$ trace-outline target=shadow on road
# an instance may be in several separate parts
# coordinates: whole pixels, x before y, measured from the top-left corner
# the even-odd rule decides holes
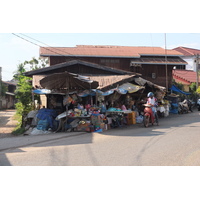
[[[166,134],[166,129],[178,128],[183,126],[190,127],[196,127],[194,124],[200,122],[200,113],[196,111],[196,112],[186,114],[182,115],[178,115],[173,114],[166,118],[159,118],[159,126],[150,126],[147,128],[144,127],[143,124],[137,124],[125,127],[113,129],[100,133],[76,133],[70,135],[70,136],[65,133],[57,133],[61,135],[57,138],[53,137],[49,134],[47,139],[43,139],[47,136],[42,135],[34,136],[26,136],[30,141],[32,140],[33,142],[23,146],[18,146],[18,148],[8,149],[7,152],[12,153],[17,153],[24,152],[21,148],[38,147],[45,147],[64,146],[66,147],[72,145],[78,145],[89,144],[93,143],[93,141],[95,134],[100,136],[102,135],[106,136],[105,140],[109,139],[109,137],[119,136],[122,137],[149,137],[148,141],[143,147],[138,155],[138,160],[142,153],[148,149],[150,145],[154,144],[163,137],[156,137],[161,136]],[[6,156],[6,149],[5,152],[0,153],[0,166],[4,165],[8,166],[11,165],[9,161]],[[98,162],[93,158],[95,158],[90,149],[89,150],[90,146],[87,145],[87,150],[91,155],[91,156],[94,161],[94,165],[98,165]],[[31,139],[37,137],[37,141]]]

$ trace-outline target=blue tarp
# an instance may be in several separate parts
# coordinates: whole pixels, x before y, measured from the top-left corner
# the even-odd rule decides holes
[[[41,109],[38,111],[37,118],[41,120],[47,120],[48,123],[51,128],[53,128],[53,124],[54,120],[55,119],[57,115],[56,111],[52,109],[48,109],[44,108],[45,109]]]
[[[51,90],[45,89],[37,89],[32,91],[34,92],[32,93],[37,94],[50,94],[51,92]]]
[[[171,85],[173,86],[169,89],[175,92],[182,93],[180,94],[190,95],[192,93],[188,93],[181,90],[174,85]]]

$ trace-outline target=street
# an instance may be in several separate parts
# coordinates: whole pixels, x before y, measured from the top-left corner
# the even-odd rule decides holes
[[[126,127],[114,129],[101,133],[69,133],[57,133],[45,135],[31,136],[23,136],[0,139],[0,165],[13,166],[200,166],[200,133],[199,129],[200,125],[200,113],[196,110],[192,113],[180,115],[173,114],[166,118],[161,118],[160,121],[159,126],[151,126],[145,129],[142,124],[138,124]]]
[[[11,132],[12,134],[12,132],[16,126],[17,125],[17,121],[14,118],[14,117],[16,110],[12,109],[7,109],[9,110],[1,110],[0,113],[0,139],[6,137],[12,137]]]

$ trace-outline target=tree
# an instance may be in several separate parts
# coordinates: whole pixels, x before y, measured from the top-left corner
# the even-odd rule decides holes
[[[32,108],[32,93],[31,78],[25,76],[22,74],[26,71],[25,69],[25,65],[22,63],[18,65],[18,67],[17,74],[14,75],[14,79],[17,80],[17,88],[15,92],[16,93],[16,97],[18,101],[15,105],[17,110],[17,114],[22,117],[21,118],[19,122],[21,127],[24,125],[24,121],[25,117]]]
[[[8,89],[5,84],[1,81],[0,85],[1,89],[1,93],[0,96],[2,96],[2,97],[6,95],[6,93],[8,90]]]
[[[14,78],[17,82],[17,88],[15,92],[16,93],[16,97],[18,101],[16,104],[17,113],[20,117],[19,123],[21,128],[22,126],[23,128],[26,115],[34,108],[33,105],[34,105],[33,98],[32,89],[32,85],[31,83],[32,79],[28,77],[24,76],[27,66],[30,67],[26,70],[31,71],[29,69],[34,70],[45,67],[48,63],[48,60],[46,59],[39,58],[38,60],[33,57],[32,60],[28,61],[25,61],[25,62],[18,65],[16,75],[15,73]]]
[[[29,66],[31,70],[35,70],[46,67],[49,63],[48,58],[41,58],[41,57],[37,59],[34,57],[33,56],[32,60],[29,61],[25,61],[24,64],[26,66],[28,65]]]

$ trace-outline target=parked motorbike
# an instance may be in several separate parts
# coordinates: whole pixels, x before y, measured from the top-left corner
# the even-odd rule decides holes
[[[200,110],[200,99],[198,99],[197,102],[197,108],[199,112]]]
[[[195,104],[192,100],[188,99],[190,100],[187,100],[188,105],[189,109],[189,111],[193,112],[193,108]]]
[[[143,104],[144,108],[145,106],[144,111],[144,117],[143,122],[145,127],[148,127],[150,122],[151,123],[152,123],[153,126],[155,122],[158,126],[158,116],[156,111],[155,116],[154,115],[152,110],[151,105],[147,104]]]
[[[194,102],[190,101],[192,100],[185,99],[183,102],[179,102],[178,109],[178,113],[181,114],[188,113],[189,111],[193,112]]]
[[[188,104],[186,98],[183,102],[179,102],[178,105],[178,113],[181,114],[188,113],[189,111],[189,109]]]

